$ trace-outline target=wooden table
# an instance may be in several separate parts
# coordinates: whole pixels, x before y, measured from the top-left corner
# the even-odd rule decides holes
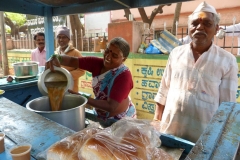
[[[71,135],[76,132],[59,124],[43,117],[42,116],[30,111],[23,107],[1,96],[0,99],[0,131],[6,133],[5,142],[5,152],[0,153],[0,160],[12,160],[11,156],[9,152],[10,148],[11,148],[17,144],[25,143],[29,143],[32,145],[31,156],[31,160],[35,160],[37,155],[38,154],[44,151],[53,144],[67,136]]]
[[[6,78],[0,78],[0,89],[5,90],[4,97],[20,105],[25,107],[27,103],[28,102],[34,99],[42,96],[43,95],[39,92],[37,84],[38,82],[38,77],[34,77],[36,78],[28,78],[22,79],[18,81],[17,81],[16,77],[12,82],[7,82]]]
[[[186,159],[187,160],[233,160],[234,157],[237,151],[238,146],[240,141],[240,104],[236,103],[228,102],[223,102],[219,107],[212,119],[209,123],[207,127],[204,131],[201,136],[198,140]]]
[[[35,160],[38,154],[44,151],[53,144],[58,141],[66,137],[75,133],[76,132],[61,125],[57,123],[47,119],[36,113],[28,110],[26,108],[19,105],[0,95],[0,131],[6,133],[5,142],[5,152],[0,154],[0,160],[11,160],[11,156],[9,152],[10,149],[17,144],[25,143],[29,143],[32,145],[31,156],[31,160]],[[194,145],[189,142],[182,140],[184,139],[177,138],[171,135],[162,135],[161,138],[163,146],[166,142],[170,147],[179,148],[179,146],[183,147],[188,153]],[[86,109],[86,118],[91,122],[96,122],[97,120],[91,110]]]

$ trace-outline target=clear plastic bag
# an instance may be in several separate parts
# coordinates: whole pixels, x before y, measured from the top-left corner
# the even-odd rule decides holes
[[[92,160],[109,160],[113,159],[120,160],[147,160],[147,155],[146,150],[144,145],[133,139],[124,139],[126,140],[114,136],[109,132],[102,131],[94,135],[89,139],[86,142],[82,147],[79,152],[79,159]]]
[[[129,118],[125,118],[115,123],[110,127],[97,133],[87,140],[81,148],[78,155],[79,159],[92,160],[105,160],[109,159],[118,160],[155,160],[164,158],[166,160],[170,160],[173,158],[165,152],[159,148],[161,144],[160,138],[160,133],[155,130],[150,124],[150,121],[146,120],[141,120]]]
[[[38,154],[37,157],[38,160],[78,160],[78,152],[83,144],[88,139],[93,135],[97,133],[100,129],[98,129],[98,125],[95,124],[90,126],[89,127],[82,130],[81,131],[74,134],[63,139],[62,140],[55,143],[47,149],[44,151]]]
[[[145,145],[148,152],[148,155],[150,155],[152,151],[151,150],[152,148],[159,147],[161,146],[161,142],[159,138],[160,136],[160,132],[158,132],[150,125],[150,121],[148,120],[132,119],[128,118],[124,118],[111,126],[112,134],[116,136],[117,137],[121,137],[124,139],[134,139],[144,144]]]
[[[155,130],[150,124],[150,121],[146,120],[141,120],[129,118],[125,118],[115,123],[110,127],[101,130],[95,127],[87,128],[71,136],[67,137],[56,143],[51,146],[47,151],[47,159],[50,160],[156,160],[161,159],[168,160],[172,160],[171,156],[159,148],[161,144],[160,138],[160,133]]]

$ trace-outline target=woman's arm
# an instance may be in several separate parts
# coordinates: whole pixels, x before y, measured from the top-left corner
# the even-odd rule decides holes
[[[88,98],[88,104],[95,107],[96,108],[101,109],[110,113],[110,115],[115,112],[119,105],[119,103],[118,102],[114,100],[109,98],[108,100],[97,100],[92,98]]]
[[[120,103],[112,99],[108,98],[108,100],[97,100],[89,97],[87,98],[88,100],[87,104],[88,104],[96,108],[101,109],[105,111],[110,112],[110,115],[116,111],[120,104]],[[75,92],[71,90],[68,90],[68,92],[73,94],[77,94],[81,95],[77,92]]]
[[[79,68],[79,66],[77,67],[73,67],[76,69],[72,70],[69,70],[71,74],[72,75],[74,80],[78,80],[77,79],[85,74],[85,71]],[[81,52],[75,49],[72,53],[71,51],[71,56],[70,53],[68,54],[69,56],[79,58],[83,57],[81,53],[79,53]],[[78,60],[79,62],[79,59]]]
[[[58,60],[59,59],[61,65],[72,67],[77,68],[79,68],[79,62],[78,58],[80,57],[75,57],[64,55],[57,55],[59,56]]]
[[[55,66],[60,67],[61,65],[77,68],[79,68],[79,62],[78,57],[73,57],[65,55],[58,55],[54,54],[54,56],[53,54],[47,62],[46,62],[45,66],[45,70],[49,68],[50,68],[51,71],[54,71],[54,67],[52,66]]]

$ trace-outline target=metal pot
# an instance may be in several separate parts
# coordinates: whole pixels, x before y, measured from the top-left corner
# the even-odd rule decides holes
[[[64,68],[54,66],[54,68],[55,72],[51,72],[50,69],[45,70],[40,76],[38,80],[38,88],[42,95],[47,96],[48,94],[47,88],[46,86],[46,82],[55,82],[66,81],[67,83],[67,85],[64,91],[66,93],[68,89],[72,89],[74,84],[73,78],[69,71]]]
[[[12,64],[14,69],[15,76],[18,77],[34,76],[37,76],[38,74],[38,62],[32,61],[28,61],[30,62],[22,62],[14,63]]]
[[[61,105],[62,110],[60,111],[51,111],[50,105],[49,102],[49,98],[46,96],[40,97],[28,102],[26,105],[26,108],[31,111],[33,111],[45,117],[58,123],[71,129],[75,131],[79,131],[85,128],[85,104],[87,103],[87,99],[85,97],[78,95],[72,94],[69,94],[65,95]]]

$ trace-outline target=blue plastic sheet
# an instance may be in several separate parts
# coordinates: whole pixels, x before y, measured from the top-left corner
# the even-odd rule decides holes
[[[150,43],[148,47],[146,48],[145,53],[148,54],[162,54],[162,52],[159,52],[161,51]]]
[[[180,41],[173,35],[169,32],[165,30],[161,32],[159,38],[157,39],[152,40],[151,43],[154,47],[158,48],[163,54],[168,54],[176,47],[180,45],[182,45],[181,41]]]

